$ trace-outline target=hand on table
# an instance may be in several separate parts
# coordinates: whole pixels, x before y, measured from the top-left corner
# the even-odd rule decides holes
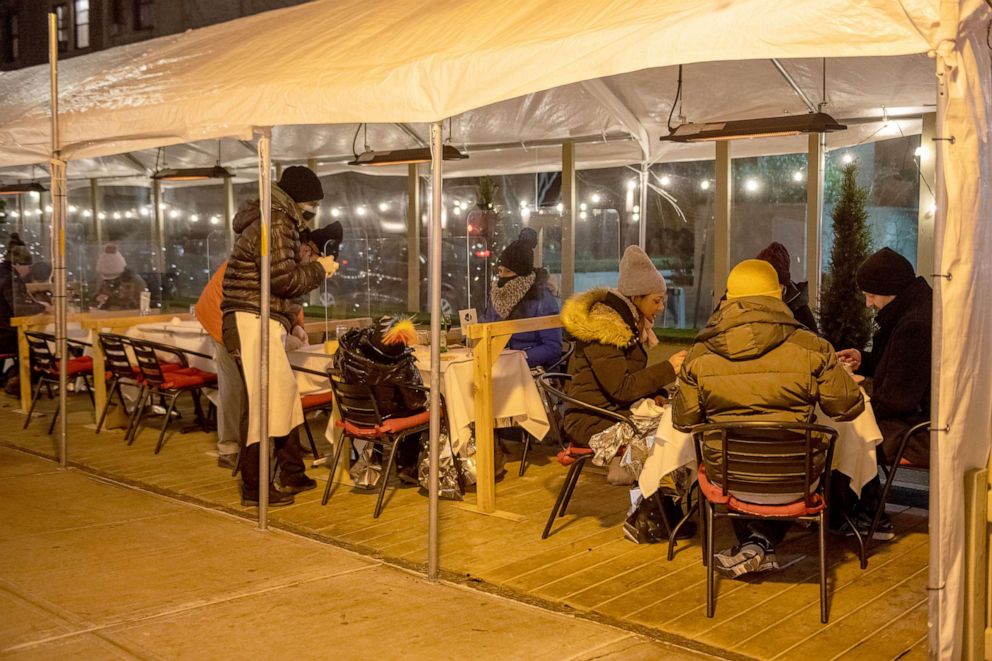
[[[848,365],[852,372],[860,368],[862,360],[861,352],[856,349],[844,349],[836,352],[836,355],[839,361]]]

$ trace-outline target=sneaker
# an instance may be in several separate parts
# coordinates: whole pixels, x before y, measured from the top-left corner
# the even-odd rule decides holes
[[[277,507],[289,505],[294,503],[294,496],[290,493],[284,493],[277,490],[273,487],[269,487],[269,494],[268,503],[270,507]],[[243,486],[241,502],[242,506],[258,506],[258,502],[259,494],[257,489],[252,489]]]
[[[760,571],[763,564],[766,560],[766,551],[762,545],[754,541],[748,541],[731,549],[727,549],[714,556],[714,569],[726,576],[732,578],[737,578],[746,574]]]
[[[228,454],[220,454],[217,458],[217,463],[218,467],[224,468],[229,470],[234,468],[237,462],[238,455],[235,453],[230,453]]]
[[[879,541],[889,541],[895,537],[894,528],[890,518],[883,512],[880,517],[878,525],[872,539]],[[863,535],[866,535],[870,528],[873,516],[865,512],[859,512],[855,520],[855,524]]]
[[[284,494],[294,494],[310,490],[315,489],[317,485],[316,481],[304,475],[296,476],[289,478],[280,478],[280,484],[278,490]]]

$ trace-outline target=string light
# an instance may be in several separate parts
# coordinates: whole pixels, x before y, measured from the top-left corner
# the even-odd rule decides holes
[[[563,203],[559,203],[556,205],[556,209],[559,214],[563,212],[564,211],[564,207]]]
[[[380,212],[384,212],[388,211],[390,207],[388,203],[386,202],[381,202],[378,204],[378,208]]]
[[[667,187],[671,185],[671,179],[668,175],[664,175],[660,177],[659,182],[662,187]]]
[[[212,215],[210,219],[210,223],[213,225],[219,225],[221,222],[221,217],[217,215]]]
[[[45,211],[46,213],[51,214],[53,211],[53,207],[50,205],[46,205],[45,207]]]
[[[844,164],[848,164],[852,163],[854,159],[853,155],[849,153],[845,153],[841,158],[842,163]]]
[[[337,207],[333,207],[330,211],[331,217],[335,218],[339,217],[341,214],[341,210]]]
[[[83,211],[83,216],[86,218],[91,218],[93,214],[91,210],[87,209]]]
[[[599,193],[593,193],[590,197],[590,199],[593,204],[599,204],[602,198]]]
[[[702,180],[700,183],[700,189],[706,191],[710,189],[711,185],[710,181],[708,180]]]
[[[113,219],[118,220],[122,219],[120,218],[122,217],[120,212],[114,212],[112,215]]]
[[[583,202],[584,203],[580,203],[579,207],[580,211],[586,211],[588,207],[588,205],[587,204]]]
[[[744,187],[746,191],[751,192],[755,192],[759,189],[760,185],[757,179],[751,178],[745,180]]]
[[[628,190],[632,190],[636,189],[638,184],[636,179],[631,179],[627,181],[627,186]]]
[[[195,223],[199,222],[199,218],[198,214],[191,214],[189,218],[190,222]]]
[[[792,176],[793,181],[798,183],[803,181],[804,177],[803,173],[800,171],[795,171]]]
[[[172,219],[176,219],[180,218],[182,214],[180,213],[182,212],[177,209],[172,209],[169,213],[169,217]]]
[[[355,210],[356,215],[360,217],[364,217],[366,215],[367,211],[366,207],[364,206],[358,206]]]

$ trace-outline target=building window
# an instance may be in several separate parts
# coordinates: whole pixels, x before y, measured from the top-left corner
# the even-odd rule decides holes
[[[85,49],[90,47],[90,35],[89,0],[75,0],[74,14],[75,22],[75,47],[78,49]]]
[[[58,51],[66,51],[68,47],[68,11],[66,5],[60,4],[55,7],[57,30]]]
[[[136,30],[152,29],[153,25],[153,18],[154,0],[134,0],[134,26]]]
[[[3,35],[4,46],[3,54],[5,62],[13,62],[19,60],[19,19],[18,14],[14,13],[6,16],[4,24]]]

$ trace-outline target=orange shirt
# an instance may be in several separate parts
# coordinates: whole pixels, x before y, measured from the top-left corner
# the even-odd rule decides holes
[[[227,266],[226,260],[220,266],[203,290],[195,306],[195,311],[197,319],[206,331],[219,343],[223,344],[222,323],[223,315],[221,309],[221,304],[223,297],[223,281]]]

